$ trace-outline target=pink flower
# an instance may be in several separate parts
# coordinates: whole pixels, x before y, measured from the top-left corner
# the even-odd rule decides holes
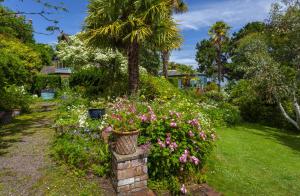
[[[140,115],[139,117],[142,122],[147,122],[148,120],[147,116],[145,115]]]
[[[180,190],[182,194],[186,194],[187,192],[187,190],[184,184],[182,184],[182,186]]]
[[[167,137],[166,140],[166,144],[169,145],[170,145],[171,141],[170,137]]]
[[[167,146],[159,139],[158,138],[158,142],[157,142],[161,148],[165,148]]]
[[[176,118],[180,118],[181,116],[182,115],[178,112],[177,112],[174,114],[178,117]]]
[[[186,163],[187,161],[187,155],[183,154],[180,158],[179,156],[179,161],[182,163]]]
[[[171,150],[172,152],[179,146],[175,143],[177,142],[174,142],[170,144],[169,147]]]
[[[194,137],[194,133],[191,131],[189,131],[188,134],[190,137]]]
[[[173,118],[170,124],[170,127],[175,128],[177,127],[177,123],[173,121],[175,120]]]
[[[142,145],[141,146],[142,149],[145,150],[149,150],[151,146],[151,144],[152,143],[148,142]]]
[[[199,135],[200,135],[200,137],[204,140],[206,140],[206,136],[207,137],[205,133],[202,131],[201,131]]]
[[[128,111],[132,113],[135,113],[136,111],[136,107],[133,105],[129,105],[129,107]]]
[[[186,149],[185,148],[184,154],[188,155],[189,153],[190,152]]]
[[[109,126],[105,128],[104,131],[105,132],[109,133],[109,132],[113,131],[113,128],[110,126]]]
[[[157,119],[156,115],[154,113],[150,115],[150,120],[152,121],[156,121]]]
[[[190,159],[190,161],[194,163],[196,165],[198,165],[200,161],[197,157],[193,156],[191,156]]]
[[[180,162],[182,163],[186,163],[187,162],[187,158],[189,154],[189,152],[190,151],[186,150],[185,149],[184,154],[183,153],[179,159]]]
[[[199,127],[200,125],[199,121],[197,120],[199,119],[192,119],[194,120],[189,120],[188,123],[193,126],[195,127]]]
[[[215,134],[211,134],[211,137],[214,142],[216,138],[216,135]]]
[[[152,110],[151,106],[147,106],[147,107],[149,111],[149,112],[153,112],[153,108]]]
[[[172,116],[176,113],[174,111],[169,111],[170,115]]]

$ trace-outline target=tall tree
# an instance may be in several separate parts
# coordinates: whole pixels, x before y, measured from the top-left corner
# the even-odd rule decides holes
[[[217,72],[216,65],[216,51],[213,44],[211,40],[204,39],[196,45],[196,61],[197,61],[199,66],[198,70],[202,73],[205,73],[207,76],[212,77]]]
[[[169,43],[164,44],[165,46],[166,47],[162,47],[161,54],[162,61],[163,67],[163,74],[166,79],[168,76],[168,66],[170,54],[170,50],[172,50],[178,48],[181,43],[175,43],[175,41],[178,41],[175,35],[175,40],[173,40],[173,45]],[[169,2],[169,6],[170,10],[169,14],[171,15],[173,13],[182,13],[187,11],[188,9],[187,5],[185,4],[183,0],[172,0],[170,1]]]
[[[164,28],[156,28],[163,22],[169,22],[173,20],[169,15],[169,8],[168,1],[162,0],[126,0],[122,1],[108,0],[91,0],[88,9],[88,16],[85,21],[85,32],[84,37],[90,45],[98,47],[107,47],[120,48],[127,52],[128,64],[129,86],[129,93],[133,94],[137,93],[139,81],[139,49],[142,44],[147,43],[151,43],[153,35],[159,35]]]
[[[230,27],[224,22],[220,21],[218,21],[210,28],[209,33],[211,41],[215,48],[216,52],[216,63],[218,67],[218,80],[219,92],[221,89],[221,82],[223,79],[223,71],[224,69],[222,61],[223,50],[226,44],[228,43],[229,39],[229,35],[228,35]]]

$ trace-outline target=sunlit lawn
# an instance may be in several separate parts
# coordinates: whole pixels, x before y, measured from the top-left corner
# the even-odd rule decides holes
[[[217,143],[217,147],[208,165],[208,183],[218,191],[228,195],[300,195],[300,135],[281,131],[272,128],[256,125],[245,124],[238,127],[218,129],[219,140]]]

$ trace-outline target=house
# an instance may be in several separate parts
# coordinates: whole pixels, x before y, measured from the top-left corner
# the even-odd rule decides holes
[[[203,89],[208,83],[212,82],[216,82],[214,78],[208,77],[204,74],[202,73],[196,72],[189,74],[185,73],[181,73],[177,70],[168,70],[168,77],[170,81],[174,84],[177,84],[179,89],[186,88],[199,88]],[[229,80],[225,77],[224,76],[224,81],[221,82],[221,87],[223,87],[227,85],[228,81]],[[162,72],[160,72],[159,75],[162,75]]]
[[[44,66],[41,71],[41,73],[49,75],[49,74],[56,75],[62,76],[61,77],[62,79],[65,78],[71,77],[70,76],[72,72],[71,68],[67,67],[59,66],[59,62],[54,61],[55,62],[53,63],[57,65],[49,66]]]

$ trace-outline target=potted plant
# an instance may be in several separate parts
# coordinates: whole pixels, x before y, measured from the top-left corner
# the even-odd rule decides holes
[[[90,104],[90,108],[91,107],[88,111],[89,115],[92,119],[98,119],[102,118],[105,114],[105,100],[103,99],[99,99],[94,101],[93,100]]]
[[[141,124],[141,121],[139,117],[137,112],[136,107],[133,103],[128,103],[124,104],[124,102],[118,102],[114,105],[118,107],[113,107],[112,111],[111,112],[108,116],[108,122],[110,126],[105,129],[105,131],[112,131],[115,140],[115,144],[114,148],[115,152],[122,155],[126,155],[135,153],[137,148],[137,141],[139,133],[139,129]]]

